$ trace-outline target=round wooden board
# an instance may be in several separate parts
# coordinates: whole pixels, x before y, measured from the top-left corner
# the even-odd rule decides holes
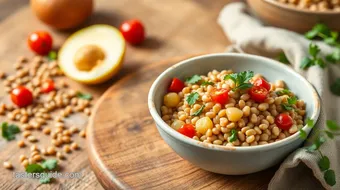
[[[105,189],[111,189],[266,189],[269,181],[277,168],[275,167],[255,174],[239,176],[230,176],[211,173],[203,170],[194,166],[179,156],[163,141],[158,132],[147,107],[147,95],[150,87],[157,76],[168,67],[191,56],[188,56],[175,58],[158,63],[151,64],[129,75],[106,91],[99,101],[93,113],[87,132],[88,153],[92,167],[98,179]]]

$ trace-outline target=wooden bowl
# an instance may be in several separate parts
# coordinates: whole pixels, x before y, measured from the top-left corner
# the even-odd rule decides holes
[[[320,23],[324,23],[332,29],[340,32],[340,24],[339,20],[340,16],[340,11],[331,11],[333,10],[325,11],[312,11],[304,9],[300,9],[292,6],[277,2],[276,0],[246,0],[253,11],[264,23],[277,27],[283,28],[294,31],[298,32],[303,33],[311,29],[315,24]]]

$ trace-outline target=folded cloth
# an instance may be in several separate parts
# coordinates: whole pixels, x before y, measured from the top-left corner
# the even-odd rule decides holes
[[[282,29],[266,26],[256,19],[248,14],[247,5],[242,2],[227,4],[221,12],[218,18],[218,22],[227,36],[235,45],[227,49],[230,51],[255,54],[272,58],[276,57],[280,52],[284,52],[294,69],[305,77],[309,82],[313,84],[320,96],[322,101],[321,112],[319,119],[309,137],[314,138],[316,129],[321,130],[325,128],[326,120],[336,120],[339,124],[340,120],[340,98],[332,94],[329,89],[330,81],[334,81],[334,79],[340,77],[340,70],[339,66],[333,65],[329,65],[324,70],[317,66],[312,66],[306,71],[299,69],[301,61],[308,53],[308,48],[310,41],[306,39],[300,34]],[[313,154],[308,152],[302,148],[297,149],[286,158],[268,185],[268,189],[280,189],[284,190],[293,189],[323,189],[323,187],[327,189],[340,189],[340,163],[338,155],[340,151],[340,140],[338,138],[334,140],[328,140],[322,145],[320,149],[323,154],[329,156],[331,167],[335,172],[337,182],[335,186],[330,186],[325,182],[323,172],[321,172],[317,164],[320,157],[317,153]],[[325,55],[332,52],[332,48],[322,42],[315,41]],[[306,141],[305,146],[312,144]]]

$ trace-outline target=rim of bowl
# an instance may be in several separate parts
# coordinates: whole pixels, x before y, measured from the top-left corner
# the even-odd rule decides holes
[[[275,0],[263,0],[263,1],[280,8],[287,10],[298,12],[310,14],[328,15],[336,15],[340,14],[340,11],[331,10],[321,11],[315,11],[304,9],[299,9],[292,6],[287,5],[283,3],[278,2]]]
[[[279,62],[265,57],[254,55],[249,54],[229,53],[213,53],[194,57],[184,60],[170,67],[160,74],[157,78],[153,83],[150,89],[148,96],[148,104],[149,110],[156,124],[158,124],[160,128],[170,135],[172,137],[184,143],[188,144],[202,148],[219,151],[259,151],[259,150],[263,151],[277,148],[285,145],[291,143],[299,138],[299,131],[285,139],[275,142],[269,144],[253,146],[246,147],[240,146],[235,146],[231,147],[211,144],[201,142],[185,136],[179,133],[173,129],[166,123],[163,120],[157,111],[154,101],[155,94],[155,90],[159,83],[163,78],[166,74],[170,73],[175,68],[193,61],[199,59],[213,57],[217,56],[230,57],[241,57],[245,58],[256,59],[262,62],[267,62],[270,64],[275,64],[282,69],[288,70],[300,80],[302,80],[306,85],[306,86],[312,90],[313,94],[312,94],[315,106],[314,106],[312,114],[310,118],[316,122],[319,116],[320,112],[320,99],[318,94],[313,86],[306,79],[291,68],[290,67]],[[311,128],[306,125],[302,128],[309,133]]]

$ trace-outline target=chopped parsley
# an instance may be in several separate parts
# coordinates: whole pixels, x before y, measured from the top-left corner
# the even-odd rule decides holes
[[[231,89],[234,91],[235,91],[239,89],[241,90],[249,88],[253,86],[250,82],[249,84],[249,80],[253,78],[254,74],[254,72],[252,71],[242,71],[244,72],[234,73],[230,74],[225,76],[224,79],[225,80],[231,79],[235,84],[235,88]]]
[[[195,103],[198,99],[199,98],[199,94],[197,92],[193,92],[195,93],[192,93],[188,96],[187,96],[186,100],[189,105],[191,105],[195,104]]]
[[[192,116],[197,116],[201,114],[205,107],[205,105],[204,105],[199,108],[201,109],[198,109],[194,114],[193,112]]]
[[[190,84],[194,84],[200,81],[201,80],[203,79],[198,75],[194,75],[191,77],[187,78],[185,82]]]
[[[230,143],[236,141],[237,139],[237,130],[236,129],[232,129],[231,132],[231,136],[228,137],[228,140]]]
[[[3,122],[1,125],[2,135],[2,137],[6,139],[8,141],[15,139],[15,135],[20,132],[20,130],[18,126],[13,124],[8,124],[7,122]]]
[[[76,96],[81,99],[90,100],[92,99],[92,95],[90,94],[86,94],[81,92],[77,92]]]
[[[203,81],[201,85],[202,86],[214,85],[214,83],[209,81]]]

